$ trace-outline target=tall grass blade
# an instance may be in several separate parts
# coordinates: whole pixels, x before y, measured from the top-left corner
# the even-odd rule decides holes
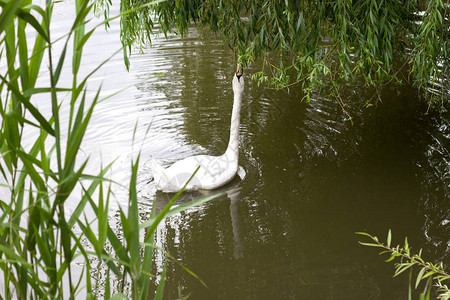
[[[46,42],[50,43],[50,41],[45,28],[41,26],[35,17],[30,13],[23,9],[19,8],[16,12],[17,16],[24,21],[32,26]]]
[[[108,235],[108,240],[110,243],[115,253],[118,257],[119,260],[125,264],[129,264],[129,258],[123,245],[121,241],[116,235],[109,225],[108,224],[107,237]],[[89,202],[91,206],[94,211],[94,215],[98,213],[98,208],[94,201],[88,196]]]
[[[138,294],[138,282],[136,281],[139,277],[141,260],[140,256],[139,233],[139,217],[137,199],[136,183],[138,166],[140,157],[138,156],[135,163],[132,166],[132,170],[130,182],[129,193],[129,202],[128,215],[129,233],[130,237],[127,239],[130,256],[131,272],[133,280],[133,290],[132,292],[136,300]]]
[[[22,85],[22,89],[24,89],[29,86],[28,71],[28,49],[25,31],[26,23],[22,20],[18,20],[18,28],[17,32],[18,38],[19,60],[20,64],[20,78]]]
[[[74,75],[76,75],[78,72],[81,62],[82,48],[78,48],[78,44],[84,35],[84,24],[86,16],[89,12],[94,4],[94,3],[88,6],[89,0],[75,0],[76,6],[77,17],[74,23],[72,30],[74,33],[73,54],[72,65],[72,71]],[[74,87],[76,84],[76,76],[74,77]]]
[[[105,286],[105,291],[104,298],[105,300],[109,300],[111,298],[111,294],[110,277],[110,273],[109,269],[105,271],[107,272],[107,274]]]
[[[57,83],[58,83],[61,72],[64,62],[66,54],[66,52],[69,40],[67,40],[64,46],[56,68],[54,74],[54,81],[52,85],[53,86],[56,88]]]
[[[144,249],[144,253],[142,261],[142,273],[139,280],[139,284],[141,288],[139,298],[144,299],[148,295],[149,283],[150,279],[148,274],[151,274],[152,264],[152,260],[154,245],[153,247],[154,239],[155,235],[149,235],[147,231],[144,237],[145,242],[143,243]],[[151,211],[151,215],[150,213],[151,218],[154,218],[156,213],[155,210],[155,205],[153,205]]]
[[[81,51],[83,48],[85,44],[91,36],[95,30],[97,28],[95,28],[91,30],[82,37],[78,43],[76,50],[77,51]]]
[[[80,220],[78,220],[78,225],[82,231],[84,235],[89,241],[94,248],[95,250],[95,248],[98,243],[98,241],[95,234],[90,227],[91,226],[85,225],[88,223],[84,223]],[[104,260],[110,271],[113,271],[117,277],[121,277],[121,272],[118,267],[114,264],[114,258],[113,260],[103,248],[102,250],[102,254],[97,258]],[[122,260],[118,260],[121,264],[125,265],[128,265],[128,261]],[[92,254],[96,254],[95,252]],[[87,220],[84,221],[87,222]]]
[[[46,185],[44,181],[33,166],[33,163],[39,166],[40,162],[36,159],[22,151],[16,151],[16,152],[20,158],[26,169],[27,173],[27,174],[35,184],[39,191],[46,191]]]
[[[412,286],[411,288],[412,282],[412,269],[411,269],[409,274],[409,278],[408,293],[408,300],[412,300]]]
[[[33,266],[27,262],[23,257],[19,255],[12,249],[11,249],[3,239],[0,239],[0,250],[5,256],[5,258],[1,260],[0,261],[12,263],[18,263],[23,266],[30,268]]]
[[[52,90],[52,88],[48,87],[42,87],[40,88],[30,88],[23,91],[23,96],[27,98],[28,98],[33,95],[36,95],[42,93],[50,93]],[[70,92],[71,90],[71,88],[55,88],[53,89],[57,92]]]
[[[127,213],[119,209],[124,238],[109,225],[108,215],[113,182],[105,177],[112,163],[101,169],[97,176],[85,174],[88,159],[80,161],[79,155],[87,128],[99,98],[100,88],[91,103],[87,106],[87,82],[95,72],[112,58],[120,49],[82,79],[78,78],[83,49],[97,27],[85,33],[86,19],[93,7],[88,0],[75,0],[77,14],[70,31],[55,41],[51,40],[50,24],[54,1],[47,1],[45,8],[30,4],[32,0],[0,0],[0,58],[5,58],[6,72],[0,75],[0,90],[5,97],[0,102],[1,129],[0,134],[0,172],[11,195],[10,199],[0,202],[0,269],[5,284],[1,296],[8,298],[75,298],[81,289],[86,288],[86,298],[94,298],[93,287],[90,276],[92,268],[92,256],[100,260],[107,271],[109,281],[111,272],[121,280],[131,279],[133,298],[147,298],[152,262],[154,234],[159,223],[167,216],[208,200],[198,201],[172,209],[173,205],[183,190],[174,197],[157,217],[153,206],[151,225],[140,225],[137,189],[136,185],[140,156],[131,165],[131,176],[129,184],[129,201]],[[58,86],[66,63],[68,45],[73,41],[72,67],[73,79],[71,88]],[[48,119],[33,102],[37,94],[47,94],[51,100],[52,114]],[[48,60],[50,80],[49,86],[36,86],[36,82],[44,68],[42,64],[44,52],[48,54]],[[81,196],[75,209],[70,216],[65,214],[65,201],[72,198],[77,186],[81,187]],[[29,125],[40,128],[31,146],[23,144],[22,136]],[[68,92],[70,97],[69,122],[66,117],[60,118],[62,103],[59,92]],[[165,265],[155,298],[160,300],[163,295],[167,264]],[[124,299],[123,293],[111,294],[111,286],[108,281],[105,292],[105,299]],[[57,61],[53,56],[55,42],[66,39]],[[88,202],[99,222],[92,221],[86,216],[82,217]],[[80,272],[73,272],[74,262],[78,260],[84,262]],[[143,244],[140,243],[140,229],[146,230]],[[98,195],[98,202],[94,201],[94,194]],[[134,9],[150,6],[153,2]],[[144,246],[144,257],[140,254]],[[108,181],[108,190],[104,185]],[[62,128],[68,132],[61,133]]]
[[[71,240],[71,230],[69,230],[69,228],[65,219],[63,207],[59,213],[59,221],[58,225],[60,230],[62,246],[64,253],[65,262],[70,266],[71,260],[72,262]]]
[[[119,293],[115,294],[112,298],[111,296],[110,300],[120,300],[127,299],[127,297],[122,293]]]
[[[0,79],[5,83],[6,83],[8,87],[11,91],[16,97],[17,100],[24,104],[24,105],[36,119],[45,130],[50,134],[54,136],[55,136],[55,133],[53,129],[47,121],[36,108],[30,103],[28,99],[26,99],[16,87],[6,80],[6,78],[1,75],[0,74]]]
[[[11,19],[13,18],[16,11],[19,7],[21,4],[22,0],[18,0],[6,2],[2,0],[0,1],[2,8],[2,12],[0,16],[0,33],[4,31],[7,26],[11,24]]]
[[[228,192],[224,192],[218,193],[217,194],[202,198],[186,203],[180,205],[174,208],[172,208],[166,212],[165,217],[168,217],[191,208],[221,197],[226,195],[229,191]],[[158,216],[153,216],[148,220],[140,224],[140,229],[144,229],[152,226],[156,220]],[[230,191],[237,191],[240,189],[234,189]]]
[[[41,35],[37,35],[35,41],[32,53],[29,64],[29,89],[35,86],[41,66],[42,60],[45,52],[46,46],[46,42],[50,39],[46,39]],[[42,16],[42,20],[41,25],[43,28],[47,28],[49,20],[48,21],[47,14],[43,11],[36,9],[34,10],[38,11]],[[49,15],[51,15],[52,6],[51,5],[48,7]]]
[[[57,193],[54,206],[58,205],[65,201],[67,199],[78,182],[78,181],[82,176],[84,169],[89,161],[86,160],[76,172],[72,172],[69,174],[61,181],[59,187],[58,185]],[[54,209],[51,211],[53,212],[56,210]]]
[[[87,202],[91,199],[91,197],[99,184],[101,184],[101,182],[105,180],[103,177],[112,166],[112,162],[104,168],[104,170],[103,168],[97,177],[92,177],[92,182],[88,189],[83,188],[83,192],[84,194],[81,200],[71,215],[70,220],[69,218],[68,225],[69,227],[73,227],[81,215],[85,207]]]
[[[164,284],[165,286],[166,272],[167,265],[165,262],[161,276],[160,282],[159,282],[154,299],[157,300],[162,300],[163,298]]]

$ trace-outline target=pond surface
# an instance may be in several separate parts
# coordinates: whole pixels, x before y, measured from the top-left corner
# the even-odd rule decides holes
[[[355,124],[348,123],[337,101],[317,96],[309,103],[301,103],[302,94],[294,86],[289,93],[257,86],[249,77],[259,70],[254,66],[244,72],[246,83],[241,114],[240,143],[240,163],[246,174],[242,180],[237,178],[219,191],[184,194],[178,204],[214,193],[240,188],[199,207],[167,219],[157,232],[157,244],[200,277],[207,287],[186,272],[175,262],[169,260],[165,292],[168,299],[189,295],[193,299],[407,299],[407,275],[392,279],[394,265],[384,263],[377,250],[358,245],[357,231],[365,231],[385,239],[388,230],[392,229],[394,243],[401,244],[406,235],[415,249],[424,248],[424,258],[433,261],[443,261],[448,267],[450,259],[450,127],[448,114],[425,114],[426,106],[417,105],[419,98],[417,91],[409,87],[386,87],[377,106],[363,109],[363,104],[374,96],[374,92],[355,85],[342,93]],[[172,195],[156,191],[149,163],[151,155],[165,165],[195,154],[219,155],[225,150],[228,140],[233,96],[231,80],[236,64],[233,52],[214,34],[193,30],[185,40],[175,36],[154,39],[152,46],[132,54],[130,72],[126,71],[120,54],[115,56],[92,78],[91,87],[102,83],[103,96],[130,87],[98,105],[83,148],[94,164],[118,159],[111,173],[112,178],[124,184],[128,181],[130,161],[140,149],[142,162],[138,182],[142,220],[148,219],[152,206],[163,207]],[[118,23],[112,23],[108,32],[99,29],[86,46],[83,59],[87,71],[120,48]],[[54,22],[59,26],[68,25],[65,10],[72,11],[71,2],[59,4],[63,12],[55,10]],[[117,206],[127,204],[126,188],[117,188],[117,203],[111,206],[111,215],[117,215]],[[159,254],[155,259],[155,268],[161,271],[163,263]],[[113,217],[112,223],[120,223],[119,217]]]

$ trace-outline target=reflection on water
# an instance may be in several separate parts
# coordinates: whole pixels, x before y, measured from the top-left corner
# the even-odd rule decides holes
[[[384,236],[391,227],[399,244],[405,235],[418,247],[424,246],[430,260],[448,261],[449,219],[450,208],[448,186],[449,182],[448,119],[446,115],[425,116],[426,107],[416,105],[418,95],[408,87],[386,89],[379,106],[361,111],[357,97],[371,97],[371,91],[364,90],[347,93],[356,124],[347,124],[338,104],[328,99],[314,99],[310,104],[300,103],[301,94],[293,88],[289,94],[260,88],[248,82],[242,111],[241,140],[241,163],[247,174],[243,181],[236,180],[233,185],[242,189],[238,192],[166,221],[165,228],[158,237],[164,248],[199,275],[208,285],[207,289],[175,264],[170,265],[167,286],[169,296],[175,297],[180,286],[183,295],[191,293],[193,298],[206,299],[252,298],[259,299],[281,298],[384,299],[400,299],[406,296],[406,278],[392,279],[392,268],[383,263],[371,249],[361,249],[353,232],[362,230]],[[143,55],[150,60],[161,51],[167,55],[166,62],[173,65],[167,84],[146,85],[149,90],[162,90],[174,109],[180,104],[180,121],[164,130],[177,132],[179,146],[168,154],[163,146],[153,152],[168,161],[199,153],[219,154],[226,147],[232,99],[229,79],[233,65],[232,55],[206,33],[200,34],[193,32],[190,39],[162,41]],[[150,190],[147,198],[166,203],[168,198]],[[211,60],[210,53],[217,48],[221,50],[219,59]],[[200,194],[187,195],[185,201]],[[173,116],[169,111],[164,118]]]
[[[241,117],[241,138],[240,163],[246,174],[242,181],[238,177],[223,189],[241,188],[218,199],[170,218],[158,228],[156,242],[206,282],[206,288],[174,262],[169,262],[166,289],[168,298],[177,298],[179,287],[183,296],[190,294],[192,299],[405,299],[407,287],[407,277],[392,279],[392,266],[383,263],[373,250],[358,246],[355,231],[366,231],[383,237],[392,227],[395,242],[400,243],[406,235],[416,248],[423,246],[427,259],[448,262],[450,257],[450,165],[450,128],[448,115],[423,115],[427,108],[417,105],[418,95],[410,87],[386,88],[381,102],[375,107],[361,110],[361,99],[370,98],[373,94],[364,88],[349,90],[344,95],[355,122],[354,126],[345,122],[343,113],[336,101],[317,97],[309,103],[299,103],[302,96],[294,87],[289,93],[261,88],[247,79]],[[211,33],[194,31],[183,41],[177,36],[154,40],[153,46],[131,57],[131,70],[127,74],[120,55],[113,58],[90,82],[92,92],[103,81],[103,96],[128,87],[125,91],[98,104],[83,146],[93,166],[119,158],[110,175],[118,182],[127,183],[129,160],[140,150],[142,165],[138,181],[141,215],[143,220],[148,218],[152,205],[162,208],[172,196],[156,191],[148,163],[150,155],[167,165],[179,159],[196,154],[220,154],[225,150],[228,140],[233,96],[231,86],[231,79],[235,66],[234,54]],[[108,34],[100,30],[87,45],[84,55],[85,69],[100,62],[120,47],[117,23],[112,23]],[[115,195],[119,204],[127,203],[126,188],[116,187]],[[217,191],[185,194],[179,202],[185,202]],[[155,269],[162,270],[163,258],[159,253],[155,258]],[[56,24],[65,24],[64,12],[54,17]],[[112,213],[113,223],[120,227],[118,214]],[[257,70],[257,68],[244,71],[248,79]],[[133,143],[133,131],[138,121]]]

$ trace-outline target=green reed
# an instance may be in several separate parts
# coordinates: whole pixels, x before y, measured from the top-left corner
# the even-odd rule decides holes
[[[0,187],[2,191],[0,202],[0,274],[3,283],[0,287],[0,298],[5,299],[73,298],[84,293],[87,298],[95,298],[96,283],[92,282],[90,272],[99,266],[94,261],[101,262],[101,267],[107,270],[106,286],[100,287],[105,299],[130,297],[134,299],[145,299],[149,296],[162,299],[165,277],[165,268],[156,291],[150,292],[149,286],[152,275],[152,259],[154,251],[161,251],[154,246],[153,240],[156,228],[165,217],[213,198],[202,199],[176,208],[171,208],[182,191],[177,193],[158,216],[153,209],[150,219],[140,224],[136,186],[139,162],[139,156],[131,165],[128,208],[120,211],[122,237],[109,226],[109,205],[112,194],[111,189],[112,182],[106,177],[111,164],[99,168],[97,174],[86,174],[85,169],[89,160],[80,156],[82,142],[100,94],[100,88],[92,99],[88,99],[86,85],[89,79],[102,64],[87,76],[80,79],[78,73],[81,65],[83,48],[95,29],[85,32],[85,24],[93,6],[88,0],[75,0],[76,16],[70,29],[61,39],[64,45],[60,53],[55,53],[50,25],[54,2],[49,0],[44,7],[34,6],[30,0],[0,0],[1,11],[0,18],[0,110],[1,119],[0,144]],[[72,87],[62,86],[58,83],[62,72],[69,62],[72,66]],[[51,116],[46,118],[34,102],[36,95],[51,102]],[[65,204],[68,199],[77,199],[78,203],[75,210],[69,216],[65,210]],[[35,130],[34,140],[25,144],[23,135],[26,130]],[[115,290],[110,284],[110,273],[123,284]],[[37,78],[47,71],[50,82],[37,84]],[[94,211],[96,217],[94,221],[88,219],[84,213],[86,209]],[[131,294],[127,295],[123,292],[124,282],[131,282]],[[60,118],[62,106],[69,111],[69,118]],[[69,95],[70,101],[62,102],[60,94]],[[69,46],[73,46],[72,57],[66,57]],[[75,261],[80,271],[74,271]]]
[[[422,258],[422,248],[417,253],[413,253],[406,237],[403,246],[399,245],[394,246],[392,242],[392,234],[390,229],[387,236],[386,243],[380,242],[377,237],[364,232],[357,232],[356,234],[370,238],[370,242],[358,242],[362,245],[381,249],[380,255],[388,253],[389,257],[385,262],[390,262],[394,261],[395,270],[394,277],[403,273],[409,270],[409,278],[408,299],[412,300],[412,283],[417,291],[422,282],[423,290],[419,295],[419,300],[430,300],[433,286],[435,289],[436,299],[446,300],[450,300],[450,288],[446,285],[450,280],[450,275],[442,262],[436,263],[428,262]],[[415,282],[413,279],[415,275]]]

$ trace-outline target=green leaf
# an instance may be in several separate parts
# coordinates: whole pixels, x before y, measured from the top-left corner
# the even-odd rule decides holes
[[[107,276],[105,286],[105,291],[104,298],[105,300],[109,300],[111,298],[111,294],[110,277],[110,273],[109,269],[105,272],[107,272]]]
[[[37,109],[37,108],[32,105],[19,91],[16,87],[6,80],[6,78],[1,75],[0,74],[0,79],[8,85],[8,87],[20,102],[24,104],[24,105],[30,112],[38,121],[43,128],[50,134],[54,136],[55,134],[53,129],[50,125]]]
[[[425,279],[434,274],[436,274],[436,272],[434,271],[430,271],[428,272],[424,275],[422,279]]]
[[[81,51],[87,41],[93,33],[94,32],[96,28],[94,28],[84,35],[78,43],[76,50],[77,51]]]
[[[182,204],[174,208],[169,210],[165,215],[165,218],[181,212],[193,207],[197,206],[217,198],[221,197],[225,195],[229,192],[232,191],[236,191],[240,189],[234,189],[229,191],[225,192],[218,193],[207,197],[195,200],[194,201]],[[155,221],[157,217],[155,216],[153,217],[152,217],[148,220],[140,224],[140,229],[144,229],[150,227]]]
[[[56,68],[54,74],[53,79],[54,81],[52,85],[53,85],[55,88],[58,82],[64,62],[69,39],[68,41],[68,38],[63,48],[63,50],[61,54]]]
[[[23,0],[16,0],[12,1],[4,2],[6,1],[0,1],[0,5],[2,6],[2,12],[0,16],[0,33],[4,31],[6,27],[10,24],[11,20],[19,7],[22,1]]]
[[[412,290],[411,286],[412,278],[412,270],[410,270],[409,278],[408,293],[408,300],[412,300]]]
[[[115,253],[123,264],[129,264],[129,258],[127,255],[126,249],[123,246],[122,240],[119,239],[109,225],[108,226],[108,240],[110,243]],[[98,212],[98,208],[96,204],[92,199],[88,193],[85,193],[94,212],[96,215]],[[111,269],[115,272],[116,275],[120,277],[121,275],[120,271],[116,271],[115,269]],[[122,216],[123,212],[121,212]],[[114,264],[111,265],[114,266]],[[123,227],[123,222],[122,225]]]
[[[36,238],[36,242],[38,246],[39,252],[40,253],[43,260],[47,267],[49,267],[53,266],[52,256],[49,249],[50,245],[47,244],[48,241],[43,237],[42,237],[39,235],[37,235]]]
[[[17,12],[17,16],[29,24],[42,36],[44,40],[50,43],[46,30],[41,26],[34,16],[23,9],[18,8]]]
[[[112,298],[111,296],[110,300],[118,300],[127,299],[127,297],[122,293],[119,293],[115,294]]]
[[[393,254],[386,260],[385,261],[385,262],[389,262],[393,260],[397,257],[395,254]]]
[[[369,234],[364,232],[355,232],[355,234],[366,236],[367,236],[373,239],[372,235]]]
[[[86,159],[81,166],[78,171],[69,173],[69,174],[60,179],[55,200],[53,207],[52,212],[54,212],[56,208],[56,205],[58,205],[64,202],[69,196],[72,192],[81,176],[83,171],[86,166],[88,161]]]
[[[59,221],[58,226],[60,230],[61,234],[61,241],[63,248],[64,253],[65,263],[70,264],[72,261],[71,240],[71,231],[70,231],[64,216],[64,212],[63,210],[59,212]]]
[[[44,87],[42,88],[31,88],[24,90],[23,95],[24,97],[28,98],[32,96],[33,95],[41,93],[48,93],[52,91],[52,88],[48,87]],[[55,88],[53,89],[57,92],[69,92],[73,89],[69,88]]]
[[[7,262],[15,262],[19,263],[24,266],[28,268],[32,267],[26,260],[8,247],[7,246],[0,243],[0,252],[3,252],[5,255],[5,259],[0,260],[0,261]]]
[[[138,277],[140,270],[140,256],[139,233],[139,214],[138,210],[136,185],[138,165],[139,165],[139,154],[136,161],[132,166],[132,171],[129,188],[129,201],[128,216],[129,232],[129,236],[127,240],[130,257],[131,271],[134,276]]]
[[[424,266],[419,272],[416,279],[415,288],[417,289],[418,286],[423,277],[424,273],[425,273],[426,269]]]
[[[404,264],[399,264],[395,272],[394,277],[395,277],[402,273],[406,270],[412,267],[414,265],[411,263],[402,263]]]
[[[382,247],[378,244],[368,243],[363,242],[359,242],[359,244],[366,246],[377,247]]]
[[[72,172],[76,162],[77,154],[80,148],[81,143],[93,112],[94,108],[97,103],[98,97],[100,92],[99,88],[94,99],[85,116],[83,121],[81,121],[84,111],[84,106],[86,91],[84,93],[78,110],[78,114],[79,118],[77,118],[78,121],[74,126],[71,133],[68,138],[67,143],[67,147],[64,168],[64,174],[67,176]]]
[[[33,164],[35,164],[40,167],[40,162],[36,159],[30,155],[22,151],[15,151],[18,155],[23,163],[27,171],[27,174],[31,179],[40,191],[46,191],[46,185],[43,179],[42,178],[33,166]]]
[[[26,36],[25,32],[25,28],[26,24],[24,21],[20,20],[19,19],[18,24],[17,32],[18,38],[19,60],[20,64],[20,78],[22,85],[22,87],[28,87],[29,83],[28,74],[28,49]]]
[[[166,271],[167,263],[165,263],[163,269],[161,276],[160,281],[158,285],[157,289],[154,300],[162,300],[163,298],[163,294],[165,282],[166,276]]]
[[[83,196],[80,202],[72,214],[68,222],[68,225],[70,228],[73,227],[79,218],[79,217],[83,211],[87,201],[88,201],[92,198],[90,198],[96,189],[99,184],[106,178],[102,178],[112,166],[113,162],[100,171],[100,172],[98,176],[92,178],[92,181],[90,186],[87,190],[83,188]],[[98,214],[98,209],[96,209],[96,214]]]

